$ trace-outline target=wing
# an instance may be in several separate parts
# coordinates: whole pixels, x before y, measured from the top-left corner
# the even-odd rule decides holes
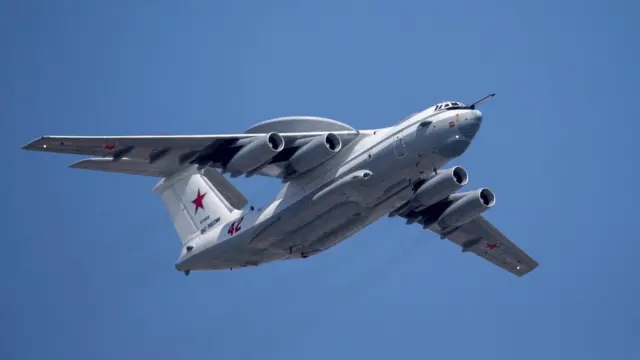
[[[533,270],[538,266],[537,262],[523,251],[485,218],[481,214],[463,225],[452,233],[445,233],[435,225],[427,226],[428,229],[449,240],[461,247],[462,252],[471,252],[513,274],[519,276],[525,275]],[[407,215],[400,216],[410,220],[413,217]],[[415,222],[424,226],[422,219]]]
[[[48,152],[95,156],[97,157],[82,160],[70,165],[74,168],[160,177],[170,175],[194,164],[225,170],[232,158],[259,137],[267,137],[269,133],[247,133],[243,134],[215,135],[128,136],[44,136],[25,145],[22,149]],[[284,133],[280,134],[284,142],[281,150],[258,168],[253,168],[249,175],[258,175],[283,178],[293,176],[294,171],[287,164],[294,154],[301,148],[315,138],[328,135],[327,131]],[[343,147],[358,136],[359,132],[354,130],[332,131],[341,140]]]

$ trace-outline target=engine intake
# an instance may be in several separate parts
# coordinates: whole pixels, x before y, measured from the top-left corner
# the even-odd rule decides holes
[[[466,170],[459,166],[448,169],[439,171],[437,175],[428,180],[421,186],[418,189],[413,197],[414,201],[418,202],[421,206],[421,208],[426,208],[445,198],[455,192],[468,183],[468,174]]]
[[[436,222],[439,227],[444,230],[445,229],[457,227],[466,223],[490,208],[495,205],[495,194],[488,188],[483,188],[465,193],[460,193],[453,195],[458,199],[445,210]]]
[[[291,158],[289,162],[290,166],[298,173],[304,173],[319,165],[333,156],[341,150],[342,144],[341,140],[335,133],[328,133],[325,135],[316,137],[308,143],[300,148]]]
[[[284,148],[285,142],[282,136],[277,133],[273,132],[252,139],[248,144],[244,145],[230,161],[224,169],[230,172],[232,176],[237,176],[246,173],[263,165],[269,161],[280,152]]]

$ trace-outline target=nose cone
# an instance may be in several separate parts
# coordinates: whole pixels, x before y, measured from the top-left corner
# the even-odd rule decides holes
[[[464,114],[464,119],[461,123],[459,128],[462,135],[463,135],[470,140],[474,138],[480,127],[482,120],[482,113],[478,110],[474,109],[469,111],[468,113]]]
[[[471,120],[476,122],[479,124],[481,123],[482,119],[482,112],[476,109],[472,109],[474,110],[471,110],[471,115],[470,113]]]
[[[445,140],[440,146],[438,150],[438,154],[446,158],[451,159],[461,156],[466,150],[469,146],[471,142],[470,139],[463,137],[465,136],[455,135]]]

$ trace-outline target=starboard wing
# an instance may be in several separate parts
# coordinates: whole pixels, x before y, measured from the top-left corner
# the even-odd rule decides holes
[[[435,225],[427,226],[428,229],[458,245],[462,250],[462,252],[471,252],[501,268],[515,275],[520,277],[525,275],[533,270],[538,266],[538,262],[531,257],[481,215],[479,215],[466,223],[452,233],[445,233]],[[415,222],[423,226],[424,224],[421,219]],[[409,219],[406,215],[399,216]]]
[[[444,234],[446,238],[461,247],[463,252],[471,252],[513,274],[519,276],[525,275],[533,270],[538,266],[537,262],[493,225],[484,217],[480,215],[471,220],[465,224],[456,231],[448,235]],[[435,225],[428,228],[442,236],[442,232]]]

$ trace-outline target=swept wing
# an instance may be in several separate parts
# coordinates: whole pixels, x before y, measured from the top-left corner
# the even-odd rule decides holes
[[[289,164],[293,157],[304,148],[306,152],[297,158],[298,169],[305,168],[301,164],[318,162],[322,147],[329,140],[340,143],[340,148],[357,137],[359,133],[353,129],[332,132],[321,131],[286,133],[261,133],[194,135],[101,136],[43,136],[28,143],[22,148],[28,150],[94,156],[71,164],[72,168],[113,172],[160,177],[167,176],[182,170],[194,164],[226,170],[232,160],[237,160],[239,152],[244,156],[239,166],[235,166],[235,176],[243,175],[258,175],[281,178],[290,178],[301,172]],[[265,155],[264,147],[260,141],[273,145],[273,154]],[[253,168],[252,160],[261,157],[267,160]],[[309,151],[312,145],[317,146]]]
[[[444,231],[434,224],[431,225],[427,224],[428,229],[458,245],[463,252],[470,252],[517,276],[523,276],[535,269],[538,265],[537,261],[528,255],[483,216],[478,215],[451,233]],[[408,220],[424,226],[424,221],[420,216],[416,222],[416,213],[410,211],[400,216]]]

